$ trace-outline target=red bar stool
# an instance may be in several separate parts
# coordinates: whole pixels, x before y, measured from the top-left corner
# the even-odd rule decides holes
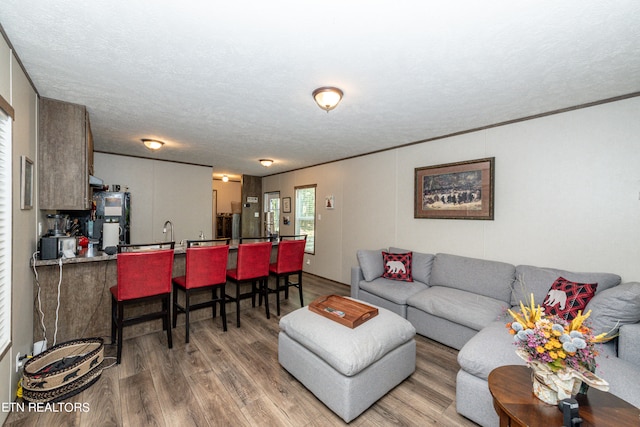
[[[278,246],[277,261],[269,265],[269,274],[275,276],[276,280],[276,285],[275,289],[269,289],[268,293],[276,293],[277,315],[280,316],[280,301],[279,294],[282,289],[285,293],[285,299],[288,299],[289,287],[298,287],[301,307],[303,307],[302,274],[304,253],[307,235],[297,235],[295,236],[282,236]],[[290,275],[298,275],[297,283],[293,283],[288,280]],[[284,279],[282,285],[280,283],[280,278]]]
[[[162,243],[137,245],[119,245],[117,259],[117,285],[110,288],[112,296],[112,322],[111,339],[113,344],[117,335],[117,365],[121,362],[123,338],[123,327],[139,323],[161,318],[163,322],[163,329],[167,331],[168,348],[172,348],[172,340],[170,322],[170,306],[171,284],[174,250],[174,242],[166,242]],[[161,300],[161,310],[134,317],[124,318],[124,307],[130,304],[154,300]],[[170,249],[162,249],[166,246]]]
[[[219,304],[223,325],[223,331],[227,332],[227,326],[225,304],[225,296],[226,274],[229,250],[229,239],[215,239],[209,240],[187,241],[185,275],[172,278],[173,288],[173,327],[176,327],[178,313],[185,313],[185,342],[189,344],[189,327],[190,311],[208,307],[212,307],[212,317],[216,318],[216,305]],[[212,294],[211,299],[194,305],[189,301],[193,293],[209,290]],[[185,303],[182,307],[178,302],[178,290],[185,293]],[[220,294],[218,297],[218,289],[220,289]]]
[[[227,280],[236,283],[236,292],[235,297],[226,294],[227,301],[236,303],[236,307],[237,327],[240,327],[240,301],[250,297],[252,300],[252,306],[255,307],[255,297],[257,293],[264,295],[267,302],[266,307],[266,317],[270,318],[267,296],[268,294],[267,282],[269,274],[269,266],[272,244],[269,240],[269,242],[247,243],[241,243],[238,245],[237,258],[237,264],[236,268],[227,270]],[[246,293],[240,293],[240,284],[251,282],[252,286],[251,291]]]

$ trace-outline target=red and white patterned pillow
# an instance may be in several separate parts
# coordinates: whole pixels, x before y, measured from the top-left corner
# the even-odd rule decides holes
[[[598,284],[594,283],[589,284],[572,282],[562,277],[558,277],[549,290],[543,302],[542,306],[546,315],[556,315],[568,321],[574,320],[580,310],[584,312],[585,307],[594,295]]]
[[[412,252],[404,253],[389,253],[383,251],[384,272],[382,277],[389,279],[402,281],[413,282],[411,269],[412,259]]]

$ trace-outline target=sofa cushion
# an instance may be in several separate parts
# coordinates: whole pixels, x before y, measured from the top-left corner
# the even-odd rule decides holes
[[[595,335],[607,332],[611,335],[617,334],[620,326],[640,322],[640,283],[636,282],[629,282],[596,293],[587,306],[586,311],[591,310],[592,312],[587,322],[589,322]]]
[[[378,307],[379,315],[352,329],[341,324],[310,311],[306,306],[288,314],[280,319],[280,329],[285,332],[288,336],[318,356],[342,374],[348,376],[353,376],[401,345],[411,340],[415,335],[415,328],[404,318],[383,308]]]
[[[503,320],[498,320],[491,323],[480,331],[465,344],[458,354],[458,362],[461,368],[467,372],[475,376],[486,380],[490,372],[497,367],[507,365],[524,365],[525,363],[515,352],[516,348],[513,342],[513,337],[508,332],[505,325],[508,320],[506,318]]]
[[[413,281],[412,274],[412,252],[402,253],[389,253],[384,251],[382,252],[383,258],[384,272],[382,276],[384,278],[395,280],[411,282]]]
[[[379,250],[357,250],[357,258],[365,280],[370,281],[382,276],[384,272],[384,265],[382,256],[382,252],[387,249],[381,249]]]
[[[519,306],[521,300],[526,305],[530,298],[531,293],[533,293],[536,304],[542,304],[548,292],[550,287],[558,277],[563,277],[568,280],[581,283],[598,283],[596,295],[606,289],[610,288],[619,284],[621,279],[618,275],[607,273],[586,273],[572,272],[551,268],[545,268],[526,265],[520,265],[516,267],[515,280],[511,297],[511,306]]]
[[[465,257],[447,254],[436,254],[431,273],[429,286],[441,286],[458,289],[504,301],[509,303],[511,294],[511,287],[514,279],[515,267],[507,263]]]
[[[505,325],[511,318],[509,316],[491,323],[480,331],[465,344],[458,354],[458,363],[463,370],[475,376],[486,380],[490,372],[497,367],[507,365],[524,365],[525,361],[517,355],[513,337],[507,330]],[[597,363],[610,358],[616,359],[613,343],[597,346],[601,355],[596,358]],[[601,372],[603,379],[607,378],[605,371],[597,368],[596,373]]]
[[[400,282],[380,277],[371,281],[361,281],[359,287],[364,290],[379,297],[390,301],[396,304],[405,305],[407,304],[407,299],[413,295],[429,287],[425,284],[417,281],[409,282]]]
[[[422,253],[413,251],[412,254],[412,273],[413,279],[428,285],[430,282],[430,278],[432,266],[434,258],[433,254]],[[411,251],[393,247],[389,247],[389,253],[405,253]]]
[[[548,315],[554,315],[569,321],[573,320],[581,310],[583,313],[585,308],[597,290],[597,283],[578,283],[567,280],[562,277],[558,277],[554,282],[549,290],[545,299],[542,304],[544,312]]]
[[[502,317],[509,307],[506,302],[492,298],[457,289],[437,286],[433,286],[412,296],[407,300],[407,304],[427,313],[476,330],[480,330],[497,319]]]

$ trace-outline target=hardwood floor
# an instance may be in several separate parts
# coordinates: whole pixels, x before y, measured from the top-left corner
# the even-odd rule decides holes
[[[173,330],[173,349],[167,349],[165,333],[159,332],[129,339],[125,338],[121,365],[104,370],[100,379],[90,388],[66,401],[67,405],[45,412],[12,412],[5,423],[6,427],[29,426],[255,426],[340,426],[346,424],[278,364],[277,356],[278,318],[275,314],[275,295],[270,295],[271,319],[267,321],[263,307],[253,308],[247,299],[241,308],[241,328],[235,328],[235,312],[231,311],[233,304],[228,305],[228,331],[223,334],[221,317],[191,323],[190,344],[184,344],[184,325]],[[348,425],[355,426],[376,426],[401,425],[476,426],[455,412],[455,378],[458,367],[456,359],[458,351],[417,335],[417,365],[414,373]],[[347,286],[306,274],[303,279],[305,303],[309,303],[318,296],[330,294],[349,295]],[[281,300],[282,316],[300,307],[297,289],[292,288],[288,300]],[[105,351],[107,356],[115,356],[115,347],[107,344]],[[74,407],[68,403],[76,403],[80,410],[65,410]]]

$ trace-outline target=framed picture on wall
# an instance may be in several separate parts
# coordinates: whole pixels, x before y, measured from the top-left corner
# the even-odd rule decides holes
[[[22,155],[21,158],[21,188],[20,197],[21,209],[25,210],[33,208],[33,161],[26,156]]]
[[[291,198],[289,197],[285,197],[282,201],[282,205],[283,213],[291,213]]]
[[[494,169],[495,157],[433,166],[420,167],[415,169],[415,185],[414,218],[460,219],[494,220]]]
[[[330,195],[325,198],[325,205],[326,209],[334,209],[335,207],[335,199],[334,195]]]

